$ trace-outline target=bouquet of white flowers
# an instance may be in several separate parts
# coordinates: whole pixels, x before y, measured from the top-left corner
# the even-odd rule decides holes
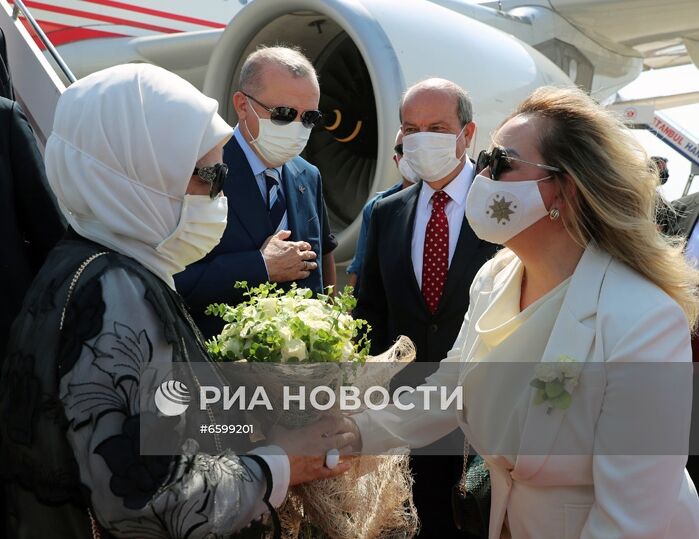
[[[340,363],[359,366],[367,362],[376,363],[371,370],[350,380],[356,386],[387,385],[391,377],[404,365],[414,359],[414,345],[403,336],[390,350],[378,357],[368,357],[369,343],[366,336],[369,327],[365,320],[354,320],[350,314],[356,303],[349,287],[334,297],[320,294],[313,298],[312,291],[294,287],[285,292],[270,282],[250,289],[244,281],[234,286],[245,289],[246,301],[236,306],[217,304],[208,307],[207,314],[219,315],[226,323],[221,334],[206,343],[211,356],[217,361],[251,362],[261,367],[255,371],[265,371],[261,362],[286,364],[281,370],[290,373],[303,373],[299,380],[311,378],[329,386],[327,377],[346,376],[348,371],[338,369]],[[293,487],[280,511],[283,538],[314,537],[331,537],[341,539],[368,539],[378,537],[412,537],[417,531],[417,516],[412,500],[412,481],[406,453],[389,456],[358,458],[348,472],[336,478]],[[312,420],[314,414],[295,411],[278,417],[279,423],[286,426],[302,425]],[[374,500],[375,506],[366,500]]]
[[[250,289],[245,282],[237,282],[235,288],[244,288],[248,300],[234,307],[223,304],[215,304],[208,307],[206,313],[220,316],[226,323],[222,333],[206,344],[213,359],[225,361],[258,361],[280,363],[307,362],[311,363],[328,362],[364,361],[367,355],[369,343],[360,330],[368,325],[365,321],[352,319],[351,313],[356,303],[349,287],[332,298],[327,295],[318,295],[315,299],[311,290],[298,288],[294,285],[286,292],[277,288],[275,283],[265,283]]]

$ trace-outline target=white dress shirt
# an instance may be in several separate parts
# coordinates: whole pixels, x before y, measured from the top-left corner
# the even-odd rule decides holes
[[[452,180],[443,190],[451,199],[446,206],[445,210],[449,227],[449,266],[450,266],[456,247],[465,213],[465,205],[468,192],[473,179],[474,167],[470,160],[466,159],[464,167],[457,177]],[[423,182],[418,199],[411,245],[411,254],[414,271],[418,286],[422,287],[422,277],[424,245],[427,225],[431,215],[432,207],[432,195],[436,192],[428,182]]]
[[[233,135],[243,151],[255,177],[266,208],[268,205],[268,196],[266,180],[264,173],[268,168],[250,146],[243,136],[238,123],[234,129]],[[276,231],[288,229],[288,221],[287,212],[285,212]],[[278,173],[280,179],[279,186],[280,193],[284,193],[283,186],[281,181],[283,165],[275,168]]]

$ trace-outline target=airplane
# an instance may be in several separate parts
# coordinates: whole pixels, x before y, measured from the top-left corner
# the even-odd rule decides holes
[[[398,103],[406,87],[430,75],[451,79],[466,88],[472,97],[478,130],[470,152],[474,155],[489,144],[489,135],[520,100],[541,84],[578,85],[604,104],[613,104],[619,91],[645,70],[692,63],[699,66],[699,17],[695,0],[506,0],[495,1],[437,0],[147,0],[25,0],[26,5],[77,78],[104,67],[126,62],[150,62],[174,71],[219,101],[221,115],[234,125],[237,119],[230,100],[243,59],[260,44],[286,43],[300,46],[313,62],[321,80],[321,108],[329,118],[325,125],[314,130],[303,155],[321,170],[329,216],[340,245],[335,252],[337,262],[348,261],[353,255],[363,205],[371,195],[399,180],[391,158],[394,136],[399,126]],[[68,80],[52,59],[36,52],[46,46],[39,40],[23,45],[18,35],[25,29],[10,17],[13,1],[0,0],[0,27],[7,33],[11,67],[20,98],[26,102],[40,138],[50,132],[55,101]],[[27,58],[19,70],[20,54],[11,49],[32,48],[43,69],[29,67]],[[699,101],[699,94],[677,97],[685,102]]]

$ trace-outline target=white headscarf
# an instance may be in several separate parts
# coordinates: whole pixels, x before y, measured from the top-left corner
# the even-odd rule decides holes
[[[217,114],[218,104],[180,77],[159,67],[146,64],[129,64],[109,68],[90,75],[71,85],[59,99],[52,132],[46,144],[45,159],[48,179],[66,219],[79,234],[137,260],[174,288],[173,274],[183,269],[176,261],[156,250],[156,246],[173,233],[179,221],[186,188],[198,160],[232,135],[232,128]]]

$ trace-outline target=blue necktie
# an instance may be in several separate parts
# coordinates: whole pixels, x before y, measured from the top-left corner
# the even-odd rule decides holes
[[[279,175],[277,169],[266,169],[264,172],[267,190],[267,208],[272,226],[276,231],[286,212],[286,204],[279,180]]]

